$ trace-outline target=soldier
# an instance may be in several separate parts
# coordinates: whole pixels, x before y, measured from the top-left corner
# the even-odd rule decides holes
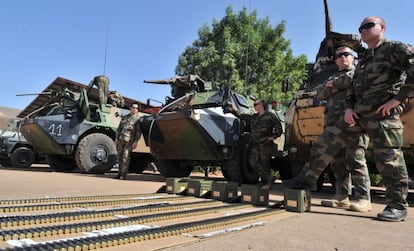
[[[265,104],[263,100],[259,99],[254,102],[254,108],[256,113],[250,116],[245,114],[241,115],[242,119],[250,120],[250,128],[251,132],[250,139],[252,146],[249,158],[249,163],[257,169],[261,180],[262,188],[263,189],[269,190],[275,181],[275,177],[271,174],[270,165],[270,160],[274,144],[273,140],[281,135],[282,131],[282,126],[274,113],[265,110]]]
[[[112,105],[112,106],[119,107],[124,107],[125,103],[124,98],[118,93],[120,92],[114,91],[110,91],[108,95],[108,103]]]
[[[130,152],[137,146],[137,143],[141,135],[141,131],[139,123],[139,115],[138,110],[139,106],[137,103],[133,103],[130,108],[130,113],[123,117],[118,127],[115,140],[115,144],[117,148],[118,156],[117,155],[118,165],[118,175],[114,178],[124,180],[126,179],[129,167],[130,156]]]
[[[109,84],[110,81],[109,80],[106,76],[102,75],[94,77],[94,78],[90,83],[88,86],[88,90],[94,86],[94,85],[97,86],[99,93],[99,101],[101,105],[105,105],[107,103],[107,99]]]
[[[368,140],[365,135],[353,133],[348,130],[348,126],[344,123],[342,118],[345,105],[346,90],[350,86],[354,72],[354,58],[352,49],[345,47],[339,47],[335,52],[335,62],[338,66],[338,73],[315,90],[319,99],[328,99],[325,118],[325,127],[324,131],[313,145],[311,149],[311,161],[301,174],[293,179],[284,182],[285,186],[293,188],[304,188],[313,190],[317,180],[324,170],[330,163],[336,179],[336,193],[332,200],[324,200],[320,202],[325,206],[349,208],[351,210],[362,212],[366,212],[371,210],[370,193],[370,181],[369,174],[365,159],[365,150],[368,144]],[[349,186],[349,174],[350,172],[355,189],[355,197],[358,201],[351,204],[349,200],[349,195],[351,192]]]
[[[359,28],[362,39],[368,46],[364,54],[359,60],[352,85],[347,94],[346,101],[346,108],[344,120],[356,131],[367,133],[372,143],[375,163],[378,170],[381,174],[386,188],[385,200],[387,205],[383,211],[377,215],[377,219],[385,221],[404,221],[407,216],[408,175],[404,157],[401,148],[403,144],[403,126],[400,119],[401,105],[406,98],[414,96],[414,49],[410,46],[397,41],[389,41],[384,38],[384,34],[386,27],[385,21],[380,17],[374,16],[368,16],[363,19]],[[404,70],[406,75],[405,84],[396,84]]]

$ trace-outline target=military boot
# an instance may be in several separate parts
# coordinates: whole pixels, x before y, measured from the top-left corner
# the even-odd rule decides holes
[[[349,196],[346,194],[335,194],[333,198],[330,200],[323,200],[321,201],[321,205],[326,207],[341,208],[349,208],[351,204],[349,200]]]
[[[399,209],[387,206],[382,213],[377,214],[377,218],[378,220],[394,222],[404,221],[406,219],[407,215],[407,210],[405,209]]]
[[[353,211],[362,212],[367,212],[372,210],[372,208],[370,200],[362,199],[360,199],[356,201],[358,202],[351,203],[349,210]]]
[[[317,190],[317,179],[314,178],[309,176],[297,176],[292,179],[283,181],[283,185],[287,188],[296,189],[303,189],[313,191]]]

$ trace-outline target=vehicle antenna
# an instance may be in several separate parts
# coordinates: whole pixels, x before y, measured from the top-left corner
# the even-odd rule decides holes
[[[109,33],[109,23],[107,26],[106,37],[105,46],[104,61],[104,66],[103,73],[104,75],[106,74],[106,70],[107,54],[108,47]]]

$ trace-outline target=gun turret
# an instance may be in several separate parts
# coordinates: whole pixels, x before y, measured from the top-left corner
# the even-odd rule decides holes
[[[173,98],[180,98],[186,93],[194,91],[201,92],[206,91],[212,89],[211,82],[207,82],[202,79],[197,75],[187,75],[183,76],[175,76],[169,79],[157,80],[144,80],[144,83],[163,84],[170,84],[172,89],[171,90],[171,94]]]

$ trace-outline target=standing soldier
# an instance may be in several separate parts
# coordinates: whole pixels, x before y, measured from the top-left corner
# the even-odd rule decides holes
[[[335,52],[335,62],[339,68],[339,72],[322,86],[318,87],[316,91],[319,98],[328,98],[327,111],[325,119],[325,128],[323,132],[312,146],[309,166],[298,176],[291,180],[284,181],[285,186],[293,188],[310,189],[316,188],[316,181],[330,162],[336,179],[336,194],[332,200],[324,200],[320,202],[325,206],[349,208],[355,211],[366,212],[371,210],[370,193],[370,181],[369,174],[365,159],[365,150],[368,140],[365,135],[349,131],[348,126],[344,123],[342,118],[345,105],[345,98],[347,90],[351,83],[355,68],[353,64],[354,59],[353,52],[349,47],[340,47]],[[349,188],[349,173],[351,173],[353,184],[355,188],[355,195],[357,202],[351,204],[349,200],[350,189]]]
[[[110,91],[108,95],[108,103],[115,107],[120,107],[120,108],[124,107],[125,103],[124,98],[120,95],[118,91]]]
[[[118,154],[117,158],[118,162],[118,175],[114,178],[118,179],[125,180],[128,172],[130,159],[130,152],[136,148],[139,139],[141,135],[141,131],[139,123],[139,115],[138,110],[139,106],[138,103],[133,103],[130,108],[130,113],[123,117],[118,127],[115,140],[115,144],[117,149]]]
[[[256,113],[250,116],[248,115],[241,115],[242,119],[250,120],[250,131],[251,129],[250,142],[252,143],[252,147],[249,158],[249,163],[259,172],[260,180],[263,189],[269,190],[275,181],[275,177],[271,174],[270,165],[270,161],[274,143],[274,139],[280,136],[282,132],[282,127],[280,122],[274,113],[265,110],[265,104],[263,100],[259,99],[254,102],[254,108]]]
[[[107,102],[109,87],[109,81],[108,77],[104,76],[105,75],[95,76],[94,79],[89,83],[88,88],[88,90],[94,86],[94,85],[97,86],[99,93],[99,101],[101,105],[105,105]]]
[[[377,219],[385,221],[403,221],[407,218],[408,174],[401,146],[403,145],[403,125],[400,119],[401,105],[406,98],[414,96],[414,49],[410,46],[397,41],[389,41],[384,38],[384,34],[386,27],[385,21],[380,17],[374,16],[367,16],[361,23],[359,30],[362,39],[368,46],[364,54],[359,60],[352,85],[348,91],[346,101],[345,122],[356,131],[366,132],[372,142],[374,158],[376,167],[381,174],[386,188],[385,200],[387,205],[383,211],[377,215]],[[406,75],[405,84],[397,83],[403,71]]]

